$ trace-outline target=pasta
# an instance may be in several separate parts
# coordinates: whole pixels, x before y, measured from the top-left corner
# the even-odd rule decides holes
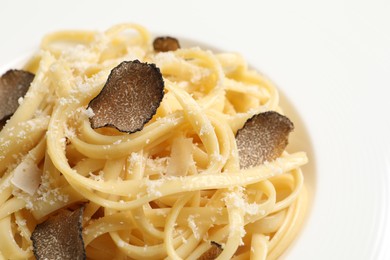
[[[306,197],[301,168],[308,160],[304,152],[289,153],[285,151],[277,159],[258,166],[241,169],[235,134],[253,115],[272,110],[282,114],[276,89],[265,77],[250,69],[240,55],[232,53],[213,53],[198,47],[182,48],[173,51],[159,52],[153,50],[150,33],[144,28],[134,24],[120,24],[104,32],[84,31],[62,31],[49,34],[42,39],[41,48],[25,66],[25,70],[35,73],[35,77],[16,111],[0,133],[0,259],[34,259],[31,235],[37,225],[63,209],[73,210],[84,204],[82,236],[88,259],[198,259],[216,243],[223,248],[216,259],[274,259],[281,255],[295,237],[305,213]],[[135,60],[156,64],[164,77],[165,95],[153,118],[140,131],[128,134],[109,127],[92,129],[89,119],[94,112],[87,108],[89,103],[102,89],[111,70],[121,62]],[[22,175],[27,183],[24,187],[17,179]]]

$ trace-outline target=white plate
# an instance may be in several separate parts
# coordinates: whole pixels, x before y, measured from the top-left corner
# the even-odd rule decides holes
[[[390,73],[390,4],[386,1],[371,1],[369,5],[355,1],[305,1],[247,1],[184,1],[176,0],[154,1],[114,1],[98,3],[92,0],[44,1],[13,1],[5,0],[0,9],[0,67],[4,70],[6,66],[38,45],[41,38],[47,32],[62,29],[103,29],[120,22],[137,22],[156,32],[194,39],[222,49],[240,52],[254,66],[271,78],[288,99],[301,122],[301,140],[291,145],[298,147],[304,147],[308,150],[311,162],[305,169],[306,178],[311,196],[311,205],[305,225],[300,235],[285,255],[287,259],[390,259],[390,177],[390,107],[389,103]],[[289,110],[288,114],[295,114]]]

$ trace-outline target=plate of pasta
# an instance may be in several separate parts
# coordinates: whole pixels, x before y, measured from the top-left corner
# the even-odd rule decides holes
[[[195,21],[165,29],[170,20],[157,27],[159,12],[151,21],[136,15],[129,23],[118,10],[122,21],[112,18],[93,26],[76,15],[75,22],[53,28],[40,19],[34,44],[24,43],[25,54],[10,57],[7,50],[0,50],[5,60],[0,65],[0,259],[349,259],[388,259],[390,252],[385,245],[390,242],[389,147],[390,125],[382,111],[390,111],[384,95],[377,95],[366,88],[366,84],[384,85],[390,81],[378,72],[390,64],[377,57],[390,57],[390,49],[384,47],[387,40],[369,25],[357,19],[360,31],[350,30],[352,37],[334,44],[324,41],[324,35],[337,35],[341,28],[332,24],[328,26],[306,13],[291,23],[301,29],[287,47],[288,30],[277,23],[261,27],[272,40],[259,42],[247,31],[228,36],[228,28],[221,29],[222,39],[232,39],[230,44],[218,39],[211,27],[197,32]],[[361,31],[375,39],[354,47],[349,44]],[[242,43],[240,35],[255,41]],[[357,52],[365,63],[353,60]],[[282,30],[286,35],[272,35],[275,30]],[[98,5],[97,12],[103,12],[106,7]],[[186,26],[190,26],[194,31],[188,34]],[[270,15],[256,20],[272,19]],[[354,76],[356,71],[361,72],[358,79]]]
[[[144,27],[134,24],[119,24],[103,32],[83,31],[60,31],[48,34],[43,38],[40,49],[19,69],[9,70],[2,75],[1,83],[9,102],[16,102],[14,111],[3,110],[5,122],[1,132],[2,210],[1,232],[3,240],[0,250],[4,258],[50,258],[60,254],[75,259],[111,259],[119,257],[161,259],[166,257],[191,259],[262,258],[276,258],[281,255],[298,231],[304,215],[307,202],[301,169],[308,161],[305,151],[287,152],[288,135],[295,127],[279,105],[279,96],[275,87],[267,78],[250,68],[240,55],[231,53],[215,53],[205,50],[191,42],[180,43],[178,39],[170,37],[152,37]],[[24,93],[12,92],[16,87],[25,89]]]

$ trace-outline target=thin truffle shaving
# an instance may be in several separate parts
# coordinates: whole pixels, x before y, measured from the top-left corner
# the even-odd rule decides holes
[[[34,74],[26,71],[20,70],[10,70],[1,76],[0,81],[0,121],[5,119],[11,116],[15,112],[19,105],[19,99],[25,95],[28,90],[30,85],[34,78]]]
[[[177,39],[172,37],[167,36],[165,37],[157,37],[153,42],[153,47],[155,51],[162,52],[174,51],[180,48],[180,44],[178,40]]]
[[[51,259],[62,259],[77,260],[86,259],[86,256],[82,234],[83,207],[81,207],[73,212],[69,211],[62,211],[56,216],[52,217],[40,224],[36,226],[32,234],[31,239],[33,242],[33,251],[35,256],[38,260]]]
[[[133,61],[124,61],[112,70],[105,85],[100,93],[89,103],[89,107],[93,110],[94,115],[90,118],[91,124],[93,128],[99,128],[107,126],[114,127],[120,131],[132,133],[141,130],[145,124],[149,121],[156,112],[164,95],[164,82],[159,69],[153,64],[142,63],[137,60]]]
[[[209,249],[198,258],[198,260],[213,260],[217,258],[221,253],[223,250],[221,245],[213,241],[211,243],[211,248]]]
[[[247,120],[242,129],[238,130],[236,135],[236,139],[240,160],[240,168],[247,168],[260,165],[267,161],[272,161],[279,157],[285,149],[288,143],[288,136],[294,127],[292,122],[286,117],[274,111],[270,111],[258,114]]]

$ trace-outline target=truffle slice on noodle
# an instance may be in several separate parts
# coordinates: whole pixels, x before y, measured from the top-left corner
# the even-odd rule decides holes
[[[99,128],[108,126],[113,127],[122,132],[132,133],[141,130],[146,123],[152,118],[160,104],[164,95],[164,83],[162,75],[160,71],[154,64],[142,63],[137,60],[132,61],[124,61],[112,70],[105,85],[99,94],[95,98],[91,100],[88,107],[92,109],[93,115],[90,119],[92,128]]]
[[[271,161],[274,160],[280,156],[288,144],[288,136],[294,127],[292,122],[286,117],[274,111],[270,111],[258,114],[247,120],[243,127],[237,131],[236,138],[237,146],[240,159],[240,168],[247,168],[260,165],[267,161]]]
[[[64,259],[75,260],[86,259],[86,256],[82,234],[83,207],[82,207],[72,212],[70,211],[64,211],[54,217],[52,217],[42,223],[37,225],[33,232],[31,237],[33,244],[33,250],[34,254],[37,259]]]
[[[157,37],[153,42],[153,47],[155,51],[159,52],[163,52],[174,51],[180,48],[180,44],[178,40],[177,39],[172,37],[167,36],[165,37]]]
[[[9,70],[1,76],[0,81],[0,121],[5,121],[15,112],[19,105],[18,99],[25,95],[28,90],[30,85],[34,78],[34,74],[26,71],[20,70]]]
[[[217,258],[222,252],[223,250],[221,245],[213,241],[211,243],[211,248],[209,249],[201,255],[198,259],[199,260],[213,260]]]
[[[10,117],[11,116],[6,116],[8,117],[4,117],[4,118],[0,120],[0,132],[2,130],[5,125],[7,121]]]

